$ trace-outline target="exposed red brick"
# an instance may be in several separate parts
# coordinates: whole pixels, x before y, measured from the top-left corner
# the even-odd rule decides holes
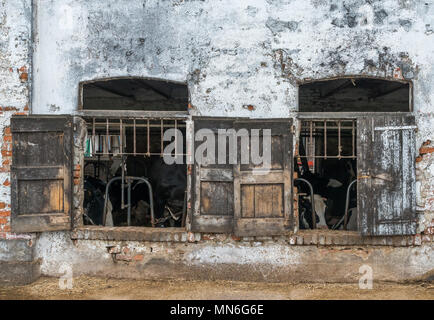
[[[428,227],[425,231],[424,233],[427,234],[434,235],[434,227]]]
[[[19,109],[15,107],[12,107],[8,106],[6,107],[0,107],[0,111],[19,111]]]
[[[429,140],[425,141],[422,145],[422,146],[426,146],[431,144],[431,140]]]
[[[25,73],[21,73],[19,76],[20,81],[23,82],[27,82],[28,80],[28,73],[24,72]]]
[[[10,127],[5,127],[4,130],[4,134],[9,134],[7,135],[11,134],[11,132]]]
[[[420,155],[428,154],[429,153],[433,153],[434,151],[434,147],[421,147],[419,150]]]
[[[117,254],[116,256],[116,260],[125,261],[130,261],[133,259],[129,256],[121,254]]]
[[[10,186],[11,184],[9,180],[10,179],[6,179],[3,184],[5,186]]]
[[[8,219],[4,217],[1,217],[0,220],[0,225],[3,224],[4,225],[8,223]]]
[[[6,208],[6,203],[2,202],[0,202],[0,209],[2,209]]]
[[[1,153],[3,157],[12,156],[12,152],[7,150],[2,150]]]
[[[423,157],[421,156],[417,156],[419,157],[416,157],[415,161],[417,162],[421,162],[423,159]]]
[[[231,235],[232,240],[237,241],[241,241],[241,237],[238,237],[234,235]]]
[[[11,215],[11,211],[0,211],[0,217],[9,217]]]
[[[12,140],[12,136],[10,135],[4,135],[3,138],[4,141],[7,142],[11,142]]]
[[[3,228],[3,232],[11,232],[11,230],[10,225],[4,225]]]
[[[144,259],[144,255],[142,254],[138,254],[134,256],[133,259],[135,261],[142,261]]]

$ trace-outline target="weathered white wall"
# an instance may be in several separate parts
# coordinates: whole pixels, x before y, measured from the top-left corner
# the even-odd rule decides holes
[[[396,68],[400,68],[404,78],[415,80],[415,111],[427,113],[434,111],[432,81],[434,43],[432,39],[434,7],[433,1],[372,1],[372,5],[360,0],[344,1],[316,1],[294,0],[271,1],[259,0],[237,1],[224,0],[202,1],[112,0],[99,1],[91,0],[37,0],[37,36],[35,58],[35,94],[33,104],[35,113],[71,112],[77,108],[78,85],[80,81],[113,76],[145,76],[184,81],[188,81],[193,103],[203,115],[241,115],[257,117],[286,116],[297,107],[297,89],[294,81],[306,78],[321,78],[349,74],[363,74],[392,77]],[[243,104],[253,104],[257,109],[252,113],[242,108]],[[282,71],[281,60],[285,65]]]

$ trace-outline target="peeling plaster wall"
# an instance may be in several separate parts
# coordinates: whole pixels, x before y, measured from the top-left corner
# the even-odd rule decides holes
[[[0,0],[0,132],[1,136],[0,141],[1,148],[0,159],[0,239],[4,238],[29,237],[10,234],[10,181],[11,147],[10,118],[13,114],[22,113],[27,113],[29,109],[30,89],[31,55],[31,0]]]
[[[396,76],[414,80],[415,111],[426,114],[434,112],[432,84],[434,42],[432,41],[434,8],[434,1],[369,1],[356,0],[346,1],[325,1],[285,0],[277,1],[251,0],[239,2],[227,0],[209,1],[107,0],[102,2],[93,0],[37,0],[37,33],[35,57],[35,113],[62,113],[74,111],[77,107],[79,81],[116,76],[143,76],[188,81],[192,102],[199,114],[221,116],[282,117],[297,109],[297,80],[356,74],[389,77]],[[256,108],[254,112],[243,109],[244,104],[253,104]],[[424,134],[434,135],[425,129]]]
[[[434,254],[432,246],[426,245],[411,247],[379,247],[333,246],[319,247],[310,245],[302,246],[294,246],[273,241],[205,241],[195,243],[95,241],[91,240],[73,242],[67,232],[57,232],[55,233],[45,233],[38,239],[36,249],[38,258],[42,258],[41,273],[46,275],[57,276],[63,275],[67,269],[72,271],[72,276],[83,274],[114,277],[153,279],[198,279],[211,280],[218,279],[244,281],[265,281],[276,282],[280,281],[299,282],[358,282],[361,275],[359,269],[363,264],[372,267],[374,286],[376,281],[395,281],[428,279],[432,278]]]

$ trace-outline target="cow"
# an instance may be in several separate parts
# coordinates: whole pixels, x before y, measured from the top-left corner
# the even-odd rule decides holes
[[[105,190],[105,183],[99,179],[88,176],[86,176],[84,182],[84,200],[83,204],[84,214],[84,224],[89,225],[103,225],[104,194]]]
[[[309,181],[313,188],[316,214],[317,228],[331,228],[344,216],[347,191],[350,182],[354,180],[355,176],[355,160],[341,159],[323,160],[322,165],[324,176],[317,173],[312,173],[307,166],[307,161],[302,161],[302,165],[301,169],[296,161],[295,169],[299,173],[299,177]],[[301,199],[299,202],[299,210],[300,228],[312,228],[311,206]],[[303,182],[296,181],[294,185],[298,187],[300,193],[308,194],[309,196],[305,197],[310,203],[310,188]],[[356,206],[356,192],[353,187],[350,193],[350,202],[349,204],[351,208]]]
[[[150,206],[149,191],[147,185],[138,180],[133,180],[131,186],[131,226],[145,226],[150,214]],[[122,208],[122,180],[116,180],[111,183],[109,190],[109,199],[112,205],[113,219],[114,225],[119,226],[127,225],[127,216],[128,208],[126,207]],[[128,206],[128,187],[126,183],[124,186],[124,205]]]
[[[152,159],[149,172],[150,172],[149,178],[153,188],[154,200],[154,214],[156,219],[164,220],[166,216],[166,221],[170,219],[170,217],[175,220],[179,217],[175,216],[183,211],[187,184],[186,164],[166,164],[163,158],[160,157]],[[164,227],[164,223],[159,225]]]
[[[129,156],[125,159],[126,167],[126,176],[134,176],[140,178],[145,178],[151,183],[154,208],[154,217],[159,227],[170,226],[176,226],[181,224],[181,217],[184,207],[184,203],[187,180],[186,173],[186,165],[176,164],[169,165],[165,163],[163,158],[159,156],[152,156],[148,158]],[[132,225],[143,225],[143,221],[150,222],[150,203],[148,186],[142,181],[138,180],[134,180],[131,191]],[[113,204],[114,220],[115,225],[123,225],[127,221],[126,214],[128,209],[121,209],[121,196],[122,198],[121,186],[122,182],[118,180],[112,183],[109,192],[109,196]],[[127,205],[127,192],[128,188],[124,187],[124,204]],[[121,176],[122,172],[117,168],[116,176]]]

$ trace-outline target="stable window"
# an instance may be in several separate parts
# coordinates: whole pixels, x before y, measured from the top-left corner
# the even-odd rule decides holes
[[[121,78],[81,83],[78,115],[85,121],[75,123],[73,116],[55,116],[37,115],[12,117],[11,124],[13,139],[12,194],[13,232],[36,232],[56,230],[68,230],[72,227],[92,226],[109,227],[185,227],[187,212],[187,177],[186,154],[187,145],[186,122],[188,118],[188,90],[186,84],[152,79]],[[76,175],[73,166],[83,163],[82,177]],[[85,138],[80,141],[79,126],[85,126]],[[82,203],[81,210],[74,210],[77,200]],[[72,185],[81,185],[82,189],[78,188]]]
[[[353,77],[347,78],[308,82],[300,86],[297,145],[294,161],[296,175],[295,186],[300,229],[344,229],[358,231],[365,235],[404,235],[416,233],[415,198],[415,119],[411,112],[411,84],[407,82]]]
[[[186,136],[186,116],[181,113],[188,110],[188,90],[185,84],[161,80],[133,78],[123,78],[82,83],[81,107],[87,128],[87,138],[85,142],[84,161],[85,170],[84,187],[83,221],[85,225],[152,227],[184,227],[186,222],[187,201]]]

